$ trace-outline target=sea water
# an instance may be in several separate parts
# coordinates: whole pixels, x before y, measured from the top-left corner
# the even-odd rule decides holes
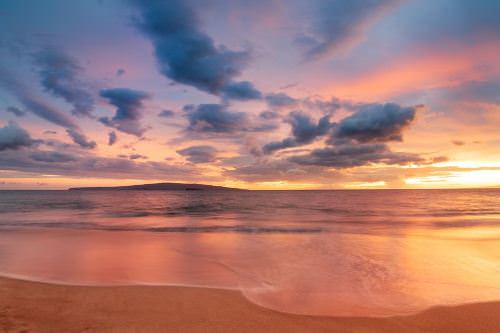
[[[179,285],[240,290],[251,302],[279,311],[315,315],[358,316],[389,316],[420,311],[433,306],[500,300],[500,189],[482,189],[478,190],[367,190],[345,191],[57,191],[0,191],[0,275],[55,283],[83,285]]]

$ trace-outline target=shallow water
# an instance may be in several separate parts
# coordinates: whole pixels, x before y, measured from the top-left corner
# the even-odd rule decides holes
[[[0,274],[68,284],[169,284],[239,289],[250,301],[276,310],[304,314],[382,316],[419,311],[435,305],[456,304],[480,301],[500,300],[500,190],[372,190],[364,191],[235,191],[0,191]]]

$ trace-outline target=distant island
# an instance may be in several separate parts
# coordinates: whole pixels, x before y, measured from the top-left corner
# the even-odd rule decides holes
[[[156,183],[152,184],[146,184],[125,186],[103,187],[80,187],[70,188],[68,189],[73,191],[78,190],[165,190],[188,191],[194,191],[207,190],[211,191],[216,190],[229,190],[240,191],[243,189],[232,188],[228,187],[199,184],[170,183]]]

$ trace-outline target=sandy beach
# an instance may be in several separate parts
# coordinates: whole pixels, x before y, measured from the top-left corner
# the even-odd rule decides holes
[[[345,318],[304,316],[285,314],[259,307],[247,301],[239,292],[226,290],[182,287],[129,286],[125,287],[97,287],[65,286],[0,278],[0,331],[5,332],[372,332],[416,332],[492,333],[500,331],[500,302],[434,308],[415,315],[386,318]]]

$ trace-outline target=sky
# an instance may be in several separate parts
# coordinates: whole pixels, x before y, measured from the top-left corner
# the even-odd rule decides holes
[[[106,186],[161,182],[191,182],[254,189],[460,188],[500,186],[500,2],[495,0],[252,0],[75,0],[1,0],[0,5],[0,189],[60,189],[76,186]]]

